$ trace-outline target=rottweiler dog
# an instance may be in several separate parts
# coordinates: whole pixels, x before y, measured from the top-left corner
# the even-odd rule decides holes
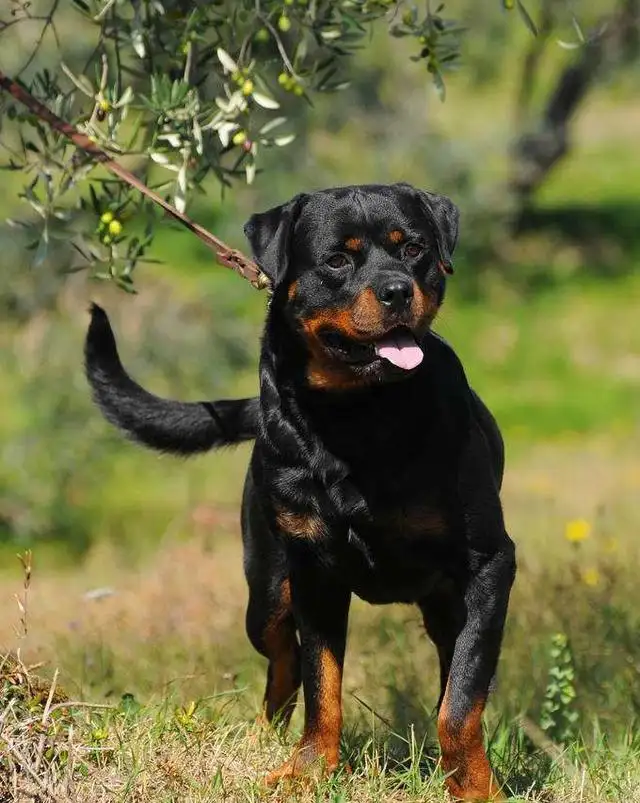
[[[86,370],[95,400],[107,418],[135,440],[156,450],[184,455],[256,438],[241,502],[244,566],[250,592],[246,622],[250,642],[268,661],[264,709],[267,720],[289,721],[301,683],[305,702],[304,732],[290,759],[267,777],[271,783],[307,772],[317,763],[330,773],[338,766],[342,718],[341,689],[350,598],[353,593],[373,604],[416,603],[439,656],[441,689],[438,705],[438,734],[448,789],[455,798],[470,801],[504,799],[484,750],[481,717],[497,664],[510,591],[515,574],[515,548],[506,531],[499,494],[504,466],[503,441],[492,415],[470,387],[456,353],[431,327],[445,294],[445,285],[458,235],[458,209],[447,197],[400,184],[352,186],[299,195],[284,205],[253,216],[244,227],[255,258],[273,286],[261,347],[259,398],[187,403],[162,399],[144,390],[123,370],[107,315],[94,305],[86,342]]]

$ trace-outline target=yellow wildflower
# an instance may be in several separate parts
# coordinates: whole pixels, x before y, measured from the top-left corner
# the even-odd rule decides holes
[[[585,540],[590,536],[592,528],[591,523],[583,519],[577,519],[566,522],[565,531],[565,538],[572,543],[579,543]]]
[[[590,567],[592,568],[585,569],[582,573],[582,579],[585,584],[590,587],[595,587],[599,585],[600,579],[600,574],[596,568]]]

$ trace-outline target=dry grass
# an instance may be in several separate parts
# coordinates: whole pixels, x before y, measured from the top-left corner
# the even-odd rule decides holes
[[[168,703],[129,711],[124,705],[103,713],[74,708],[74,704],[48,705],[20,721],[16,705],[6,708],[0,731],[3,747],[0,763],[0,798],[21,803],[34,800],[91,802],[134,801],[140,803],[163,801],[274,801],[378,803],[444,803],[443,779],[433,748],[421,742],[410,729],[405,735],[369,729],[367,736],[350,729],[344,736],[343,751],[354,770],[349,776],[344,771],[318,786],[298,785],[267,791],[262,780],[267,770],[287,757],[291,742],[239,715],[234,697],[220,697],[181,707]],[[574,749],[551,760],[543,747],[531,747],[514,724],[494,734],[494,763],[510,780],[514,800],[595,803],[614,801],[637,803],[640,777],[638,744],[612,751],[604,742],[589,751]]]

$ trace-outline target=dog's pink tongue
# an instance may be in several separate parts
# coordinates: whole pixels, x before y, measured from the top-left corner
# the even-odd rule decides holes
[[[410,332],[407,331],[391,332],[375,344],[376,353],[396,366],[406,370],[410,370],[418,366],[422,361],[424,356],[423,352]]]

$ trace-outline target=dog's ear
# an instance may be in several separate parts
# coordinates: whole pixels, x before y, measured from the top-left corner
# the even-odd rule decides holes
[[[416,194],[422,208],[434,226],[439,254],[444,270],[449,273],[453,272],[451,259],[457,243],[458,237],[460,212],[458,208],[448,197],[422,190],[417,190],[409,184],[403,184],[402,186],[410,189]]]
[[[244,232],[250,244],[255,259],[261,269],[270,281],[273,289],[280,284],[286,273],[289,265],[289,256],[292,232],[302,205],[307,196],[302,194],[296,196],[288,202],[262,213],[254,214],[244,226]]]
[[[419,190],[418,194],[424,206],[426,206],[436,225],[436,235],[441,242],[438,243],[443,259],[450,262],[456,247],[458,238],[460,212],[458,208],[448,197],[430,192]]]

